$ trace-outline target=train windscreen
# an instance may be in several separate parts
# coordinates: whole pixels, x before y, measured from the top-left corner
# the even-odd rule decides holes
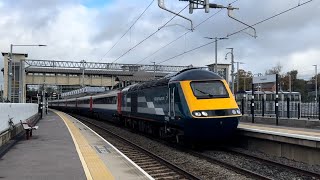
[[[221,81],[194,81],[190,83],[194,96],[200,99],[219,98],[228,98],[229,96],[227,91],[224,85]]]

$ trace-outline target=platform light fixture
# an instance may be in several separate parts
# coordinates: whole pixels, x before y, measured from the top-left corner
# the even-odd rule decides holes
[[[227,55],[230,54],[231,54],[231,67],[232,65],[231,70],[231,77],[232,85],[231,83],[232,91],[233,95],[234,93],[234,59],[233,48],[225,48],[230,50],[232,50],[225,55],[225,60],[227,60]]]
[[[312,65],[315,66],[315,98],[316,102],[318,99],[318,90],[317,87],[318,89],[317,84],[317,73],[318,75],[317,69],[317,65]]]

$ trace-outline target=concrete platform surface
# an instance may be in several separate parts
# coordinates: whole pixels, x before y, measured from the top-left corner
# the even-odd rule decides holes
[[[62,112],[54,111],[61,117],[66,124],[72,136],[82,163],[86,174],[88,179],[120,179],[131,180],[153,179],[153,178],[127,157],[123,154],[111,144],[88,127],[76,119]]]
[[[240,123],[238,128],[237,135],[239,144],[244,148],[256,151],[260,151],[267,154],[272,156],[281,157],[299,162],[305,163],[309,165],[320,165],[320,130],[313,129],[307,128],[298,128],[279,126],[259,124],[245,123]]]
[[[50,113],[38,122],[39,129],[33,132],[33,136],[28,140],[21,140],[0,159],[0,178],[16,180],[23,179],[44,179],[48,180],[55,179],[53,180],[72,179],[87,179],[80,161],[72,139],[67,128],[62,120],[56,114],[49,112]]]
[[[114,179],[152,179],[152,177],[145,172],[128,158],[124,155],[111,144],[89,128],[76,119],[64,113],[57,111],[49,111],[49,114],[38,122],[39,129],[33,132],[33,136],[28,140],[23,140],[19,142],[6,154],[0,160],[0,179],[9,179],[16,180],[20,179],[59,180],[67,179],[70,180],[93,179],[97,180]]]
[[[240,131],[241,130],[249,131],[253,132],[269,134],[287,137],[302,139],[307,140],[316,141],[320,142],[320,130],[315,129],[303,128],[297,128],[281,126],[269,125],[262,124],[248,123],[241,122],[238,127]]]

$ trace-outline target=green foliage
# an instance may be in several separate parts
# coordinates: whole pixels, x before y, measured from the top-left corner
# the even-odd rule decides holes
[[[246,72],[245,70],[241,69],[239,69],[239,73],[237,73],[236,76],[239,74],[239,91],[251,90],[249,89],[251,89],[252,77],[253,76],[251,71]],[[235,84],[235,89],[237,89],[237,84]]]

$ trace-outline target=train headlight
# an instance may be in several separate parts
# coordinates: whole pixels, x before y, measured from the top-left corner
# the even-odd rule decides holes
[[[208,115],[208,113],[204,111],[201,112],[202,116],[203,116],[207,117]]]
[[[232,114],[234,115],[238,113],[237,112],[236,110],[232,110]]]
[[[194,115],[198,117],[201,117],[201,113],[199,112],[194,112]]]
[[[235,111],[237,111],[237,114],[241,114],[241,111],[239,109]]]

